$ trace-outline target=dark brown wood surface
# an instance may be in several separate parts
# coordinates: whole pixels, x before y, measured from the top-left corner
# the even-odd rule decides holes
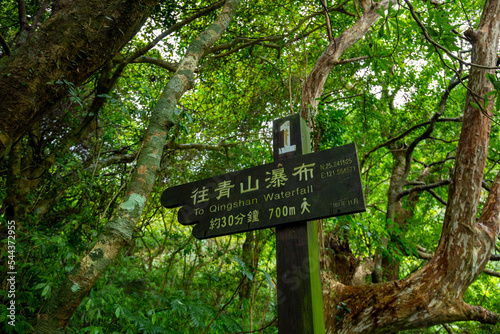
[[[324,325],[322,293],[319,271],[319,255],[316,222],[303,220],[289,224],[276,226],[277,287],[278,331],[281,334],[325,334]],[[276,120],[273,125],[274,130],[278,129],[283,122],[289,120],[294,124],[293,128],[298,129],[299,136],[293,137],[291,144],[296,144],[295,157],[299,157],[310,152],[310,133],[309,129],[299,115],[294,115],[287,118]],[[279,134],[275,130],[274,135],[274,159],[279,162],[291,158],[291,153],[280,154],[276,146],[283,147],[283,142],[275,140]],[[328,202],[328,196],[317,198],[321,202]],[[325,184],[325,189],[331,188]]]
[[[162,195],[161,202],[166,207],[182,206],[178,214],[179,222],[186,225],[197,224],[193,229],[193,235],[199,239],[231,234],[272,227],[297,221],[310,220],[364,211],[365,207],[355,144],[349,144],[344,146],[315,153],[293,157],[268,164],[199,181],[167,189]],[[290,157],[290,151],[283,155]],[[300,140],[295,146],[300,147]]]

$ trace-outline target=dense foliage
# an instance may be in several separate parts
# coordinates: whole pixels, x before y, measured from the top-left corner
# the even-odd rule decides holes
[[[158,177],[141,218],[134,230],[133,241],[122,251],[79,306],[67,329],[68,333],[277,333],[275,246],[273,229],[198,241],[191,236],[190,229],[177,223],[175,210],[161,208],[160,195],[165,188],[272,161],[271,121],[300,111],[303,82],[328,43],[322,1],[246,1],[241,4],[228,30],[202,61],[195,76],[194,88],[185,94],[176,108],[176,125],[168,138]],[[16,220],[16,327],[8,326],[7,291],[2,289],[1,332],[32,332],[42,309],[66,277],[90,249],[123,198],[136,164],[152,111],[164,87],[193,38],[206,29],[218,16],[218,8],[178,28],[158,43],[153,42],[158,35],[211,4],[205,1],[160,1],[141,30],[112,61],[79,86],[63,78],[46,85],[58,85],[68,94],[33,125],[0,163],[1,224]],[[448,189],[447,182],[426,191],[408,193],[401,202],[405,218],[388,216],[388,193],[400,153],[406,150],[427,128],[451,82],[461,80],[450,89],[443,115],[430,136],[416,146],[406,189],[423,184],[434,184],[451,177],[465,100],[468,69],[429,42],[404,3],[383,8],[380,19],[357,44],[350,48],[329,75],[314,118],[313,141],[319,150],[355,142],[357,146],[367,207],[366,213],[323,220],[324,234],[336,237],[353,259],[368,259],[380,251],[384,258],[385,279],[400,279],[420,268],[439,241]],[[470,45],[462,33],[479,22],[483,2],[415,2],[416,11],[429,36],[452,54],[467,59]],[[487,274],[481,274],[464,297],[467,302],[500,312],[498,262],[490,261]],[[339,35],[354,23],[363,9],[360,3],[327,0],[333,36]],[[14,53],[20,30],[17,2],[8,0],[0,7],[0,33]],[[499,127],[495,115],[484,182],[483,203],[499,169]],[[419,333],[499,333],[497,326],[465,322],[423,329]],[[25,1],[28,24],[48,20],[53,3],[38,17],[41,1]],[[151,42],[154,47],[122,68],[122,60]],[[9,252],[2,246],[2,284],[6,285]],[[496,76],[490,77],[498,92],[500,85]],[[376,279],[366,275],[366,285]],[[5,47],[0,57],[7,57]]]

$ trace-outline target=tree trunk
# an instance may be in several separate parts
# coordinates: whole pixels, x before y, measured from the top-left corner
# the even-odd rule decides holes
[[[331,42],[317,61],[313,69],[307,78],[302,90],[301,111],[302,117],[309,122],[310,127],[314,128],[312,121],[313,116],[318,104],[317,100],[321,97],[326,80],[333,67],[339,63],[340,58],[344,53],[348,49],[361,39],[375,22],[379,19],[380,15],[375,10],[380,10],[381,6],[387,7],[391,0],[381,0],[380,2],[374,3],[365,8],[365,12],[356,23]]]
[[[228,0],[216,21],[204,32],[192,42],[180,64],[178,70],[167,84],[152,114],[149,127],[138,159],[137,166],[125,195],[115,214],[105,226],[97,242],[89,253],[83,258],[78,266],[69,275],[50,299],[46,308],[41,313],[34,333],[63,333],[65,328],[81,301],[88,293],[98,279],[117,255],[121,248],[131,241],[134,228],[142,213],[156,179],[156,174],[159,167],[168,132],[174,123],[174,110],[179,100],[185,91],[192,88],[194,82],[193,75],[196,67],[206,51],[218,40],[229,24],[239,3],[239,0]]]
[[[481,307],[465,304],[462,298],[465,291],[483,270],[487,263],[499,232],[500,192],[500,173],[496,178],[480,219],[476,223],[476,216],[488,146],[493,102],[488,103],[488,109],[481,111],[471,105],[471,100],[483,106],[484,96],[493,88],[484,73],[493,73],[494,69],[487,69],[473,66],[470,75],[462,129],[453,173],[449,191],[448,201],[440,243],[432,259],[419,270],[403,280],[367,286],[345,286],[331,279],[323,283],[332,287],[333,293],[325,294],[325,306],[328,310],[327,327],[329,333],[390,333],[402,330],[420,328],[449,322],[473,320],[488,324],[495,324],[498,320],[498,315]],[[472,63],[492,68],[496,64],[500,23],[500,1],[486,1],[478,30],[469,32],[473,46]],[[343,305],[337,311],[336,305]]]
[[[9,55],[0,59],[0,120],[0,158],[4,157],[10,148],[32,124],[51,108],[58,100],[67,94],[68,87],[54,83],[63,79],[77,86],[84,82],[98,69],[115,55],[138,31],[148,16],[152,8],[159,0],[146,0],[142,1],[128,0],[94,1],[76,0],[69,2],[61,2],[60,6],[54,8],[51,17],[23,44]]]

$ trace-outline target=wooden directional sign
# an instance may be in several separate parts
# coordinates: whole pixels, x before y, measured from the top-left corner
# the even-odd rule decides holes
[[[198,239],[202,239],[271,227],[298,221],[311,220],[365,211],[365,208],[355,143],[344,146],[292,158],[166,189],[161,196],[162,205],[169,208],[182,206],[178,214],[178,221],[185,225],[195,224],[192,234]],[[283,141],[280,154],[286,154],[285,150],[293,151],[293,146],[287,136],[285,123],[281,130]]]

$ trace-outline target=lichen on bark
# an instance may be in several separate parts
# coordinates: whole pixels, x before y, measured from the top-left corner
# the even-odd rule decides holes
[[[47,307],[41,313],[34,333],[58,333],[63,332],[71,317],[83,298],[90,290],[124,245],[131,240],[134,227],[139,220],[145,205],[153,187],[168,132],[173,125],[173,116],[176,105],[183,93],[192,87],[192,80],[182,80],[186,77],[193,78],[193,63],[189,63],[188,68],[182,67],[185,62],[181,61],[178,71],[165,87],[152,114],[151,119],[137,162],[137,169],[133,174],[125,196],[116,212],[105,226],[95,245],[68,277],[50,299]],[[209,34],[205,31],[201,37],[209,35],[210,38],[202,39],[198,37],[195,41],[203,41],[202,47],[194,57],[195,61],[194,67],[203,56],[202,50],[207,49],[219,38],[230,22],[240,0],[227,0],[222,12],[214,23],[207,30],[218,31],[218,34]],[[187,50],[186,55],[194,55],[191,47]],[[76,283],[81,288],[76,291],[73,287]]]

